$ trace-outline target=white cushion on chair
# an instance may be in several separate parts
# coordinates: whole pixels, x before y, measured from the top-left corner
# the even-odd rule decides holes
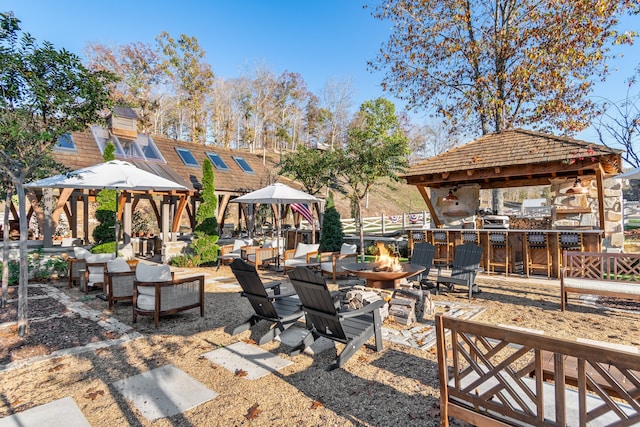
[[[351,244],[343,243],[341,247],[340,254],[343,255],[351,254],[355,254],[357,250],[357,245],[355,244]]]
[[[94,283],[104,283],[104,275],[105,271],[102,265],[96,266],[88,266],[88,286],[93,286]],[[90,264],[91,263],[106,263],[114,258],[115,255],[113,253],[105,254],[93,254],[89,253],[85,258],[85,261]]]
[[[312,244],[298,243],[293,258],[306,258],[307,253],[312,252],[316,252],[319,248],[319,244]]]
[[[169,265],[150,265],[142,263],[139,263],[136,269],[136,280],[143,282],[158,282],[171,281],[172,279],[170,267]]]
[[[232,251],[230,252],[236,253],[240,253],[242,247],[247,246],[251,246],[253,243],[253,239],[235,239],[233,245]]]
[[[124,258],[119,257],[114,259],[107,262],[107,271],[110,272],[116,273],[123,272],[130,272],[131,270],[130,266],[129,265]]]
[[[153,287],[141,287],[137,289],[139,290],[139,294],[136,299],[137,307],[143,310],[148,310],[153,311],[155,308],[155,296]],[[151,295],[147,294],[143,294],[143,289],[146,291],[151,289],[152,293]]]
[[[280,254],[281,256],[284,250],[285,244],[283,237],[280,240],[279,249],[278,246],[278,240],[274,239],[272,239],[266,240],[262,247],[264,248],[278,248]]]
[[[321,265],[321,270],[323,271],[332,273],[333,271],[333,262],[322,262]]]
[[[294,267],[304,265],[306,265],[306,257],[301,257],[303,258],[294,258],[288,259],[283,262],[283,265],[287,267]]]
[[[88,250],[82,247],[77,247],[77,246],[73,248],[75,258],[80,259],[85,259],[87,255],[91,254],[90,253]]]
[[[90,253],[84,257],[87,263],[105,263],[115,258],[115,255],[112,253],[108,253],[94,254]]]

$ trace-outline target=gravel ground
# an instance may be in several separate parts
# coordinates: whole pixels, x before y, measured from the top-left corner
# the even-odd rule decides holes
[[[85,300],[85,304],[134,327],[143,336],[125,343],[79,354],[47,359],[0,371],[0,417],[71,395],[91,425],[188,426],[327,426],[439,426],[437,363],[434,350],[420,350],[386,342],[384,351],[378,353],[372,350],[373,342],[359,350],[342,369],[326,371],[337,353],[332,349],[313,356],[302,354],[292,357],[288,355],[289,348],[278,342],[271,342],[261,347],[294,363],[277,372],[257,380],[247,380],[200,357],[204,353],[240,340],[250,341],[260,336],[267,326],[261,324],[234,337],[227,331],[253,314],[250,305],[237,291],[227,288],[234,280],[221,280],[214,284],[207,284],[205,318],[200,318],[197,310],[162,319],[157,330],[150,318],[140,318],[136,324],[131,323],[131,304],[117,304],[113,312],[106,311],[106,302],[93,298],[88,299],[76,289],[68,290],[62,283],[57,286],[76,300]],[[484,276],[479,280],[483,291],[471,302],[486,308],[475,320],[495,324],[508,324],[544,330],[548,335],[569,339],[581,337],[640,347],[640,306],[611,300],[607,305],[589,305],[570,297],[568,312],[559,312],[559,282],[546,280],[526,280],[516,277]],[[217,398],[177,416],[149,422],[113,389],[112,382],[171,363],[219,394]],[[67,340],[75,345],[81,341],[118,338],[117,334],[102,336],[97,326],[78,321],[60,323],[57,329],[44,325],[33,326],[32,346],[42,355],[58,344],[50,339],[52,334],[74,336],[67,324],[77,325],[75,336]],[[0,339],[3,361],[30,356],[15,338],[11,327],[0,328]],[[466,302],[466,292],[434,296],[435,300]],[[230,268],[223,267],[218,271],[206,268],[207,275],[232,278]],[[284,278],[266,272],[264,280]],[[57,305],[41,303],[54,311],[62,310]],[[15,345],[14,353],[5,349]]]

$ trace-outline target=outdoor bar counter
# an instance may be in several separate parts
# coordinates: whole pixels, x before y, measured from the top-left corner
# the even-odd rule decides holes
[[[487,272],[504,272],[505,254],[508,250],[509,262],[509,274],[527,274],[527,263],[539,266],[531,274],[557,278],[560,274],[563,250],[575,250],[595,252],[600,252],[604,230],[580,229],[555,229],[551,230],[529,229],[473,229],[439,228],[413,230],[409,232],[409,248],[411,252],[414,244],[425,241],[435,245],[437,249],[433,264],[451,264],[453,260],[454,247],[465,242],[475,242],[483,248],[483,257],[481,265]],[[508,245],[501,245],[494,242],[503,238],[508,241]],[[542,267],[550,263],[550,271]],[[495,243],[490,245],[490,239]]]

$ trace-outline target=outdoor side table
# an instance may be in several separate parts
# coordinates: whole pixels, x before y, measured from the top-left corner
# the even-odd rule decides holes
[[[225,255],[219,255],[217,258],[217,267],[216,272],[220,267],[222,262],[224,261],[228,261],[230,262],[237,258],[239,258],[238,254],[227,254]]]

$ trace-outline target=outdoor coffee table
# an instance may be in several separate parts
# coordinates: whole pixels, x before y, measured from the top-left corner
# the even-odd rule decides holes
[[[304,267],[308,268],[314,271],[320,271],[321,263],[316,261],[317,262],[311,262],[302,264],[298,264],[297,266]]]

